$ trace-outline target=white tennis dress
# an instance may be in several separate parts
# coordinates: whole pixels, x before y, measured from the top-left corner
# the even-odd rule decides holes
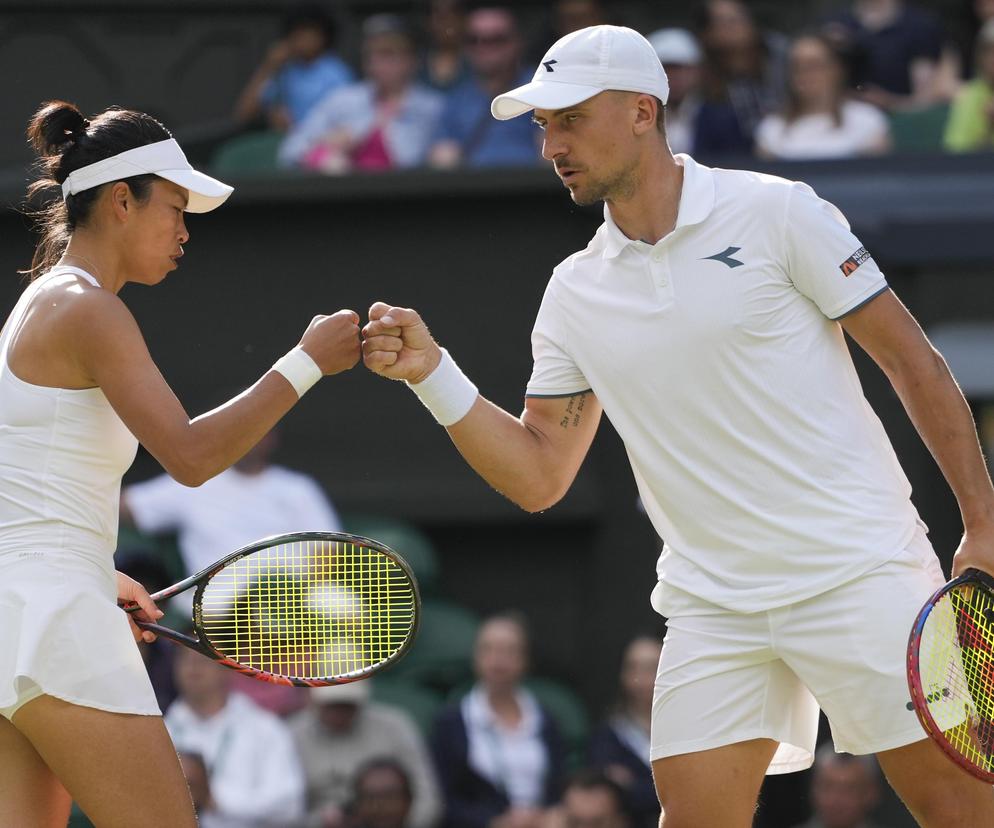
[[[77,268],[61,266],[42,276],[25,290],[0,335],[0,714],[10,718],[20,706],[43,693],[77,704],[114,712],[155,715],[160,713],[150,682],[124,613],[117,607],[113,555],[116,546],[120,481],[136,454],[137,442],[98,388],[76,390],[38,386],[23,381],[10,370],[7,356],[9,343],[43,282],[79,277],[97,286],[95,278]]]

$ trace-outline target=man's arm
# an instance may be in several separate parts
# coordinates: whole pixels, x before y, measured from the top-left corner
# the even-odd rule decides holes
[[[494,488],[527,511],[536,512],[553,506],[566,493],[588,451],[599,423],[602,409],[593,393],[588,391],[571,396],[550,398],[528,397],[521,417],[515,417],[479,395],[466,415],[447,428],[450,437],[470,466]],[[366,366],[375,373],[416,384],[424,381],[439,365],[442,353],[416,311],[375,303],[370,310],[370,321],[363,330],[363,356]]]
[[[980,447],[974,422],[967,403],[941,355],[932,347],[914,318],[891,291],[885,291],[862,307],[842,319],[842,327],[875,361],[889,378],[920,435],[938,464],[957,499],[964,527],[964,536],[954,560],[953,575],[971,566],[994,574],[994,490]]]

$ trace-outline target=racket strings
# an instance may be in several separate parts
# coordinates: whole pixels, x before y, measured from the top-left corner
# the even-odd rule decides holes
[[[951,748],[974,766],[985,771],[994,771],[994,606],[987,590],[965,584],[947,593],[936,605],[925,624],[920,649],[920,672],[922,691],[933,721]]]
[[[238,559],[215,574],[205,587],[200,604],[200,622],[212,646],[227,657],[253,668],[276,675],[317,680],[359,676],[391,658],[406,644],[415,629],[416,591],[408,573],[391,557],[374,548],[344,541],[306,540],[269,547]]]

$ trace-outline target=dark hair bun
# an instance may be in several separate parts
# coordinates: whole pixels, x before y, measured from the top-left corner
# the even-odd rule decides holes
[[[75,105],[62,101],[51,101],[42,105],[29,123],[27,133],[29,143],[41,156],[54,156],[62,153],[67,144],[85,135],[89,122]]]

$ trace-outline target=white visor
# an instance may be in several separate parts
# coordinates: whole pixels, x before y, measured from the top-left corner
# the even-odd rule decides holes
[[[170,181],[186,189],[189,195],[186,211],[193,213],[205,213],[221,205],[233,191],[232,187],[197,171],[190,165],[178,143],[172,138],[132,149],[71,172],[62,185],[63,198],[110,182],[146,174],[153,174]]]

